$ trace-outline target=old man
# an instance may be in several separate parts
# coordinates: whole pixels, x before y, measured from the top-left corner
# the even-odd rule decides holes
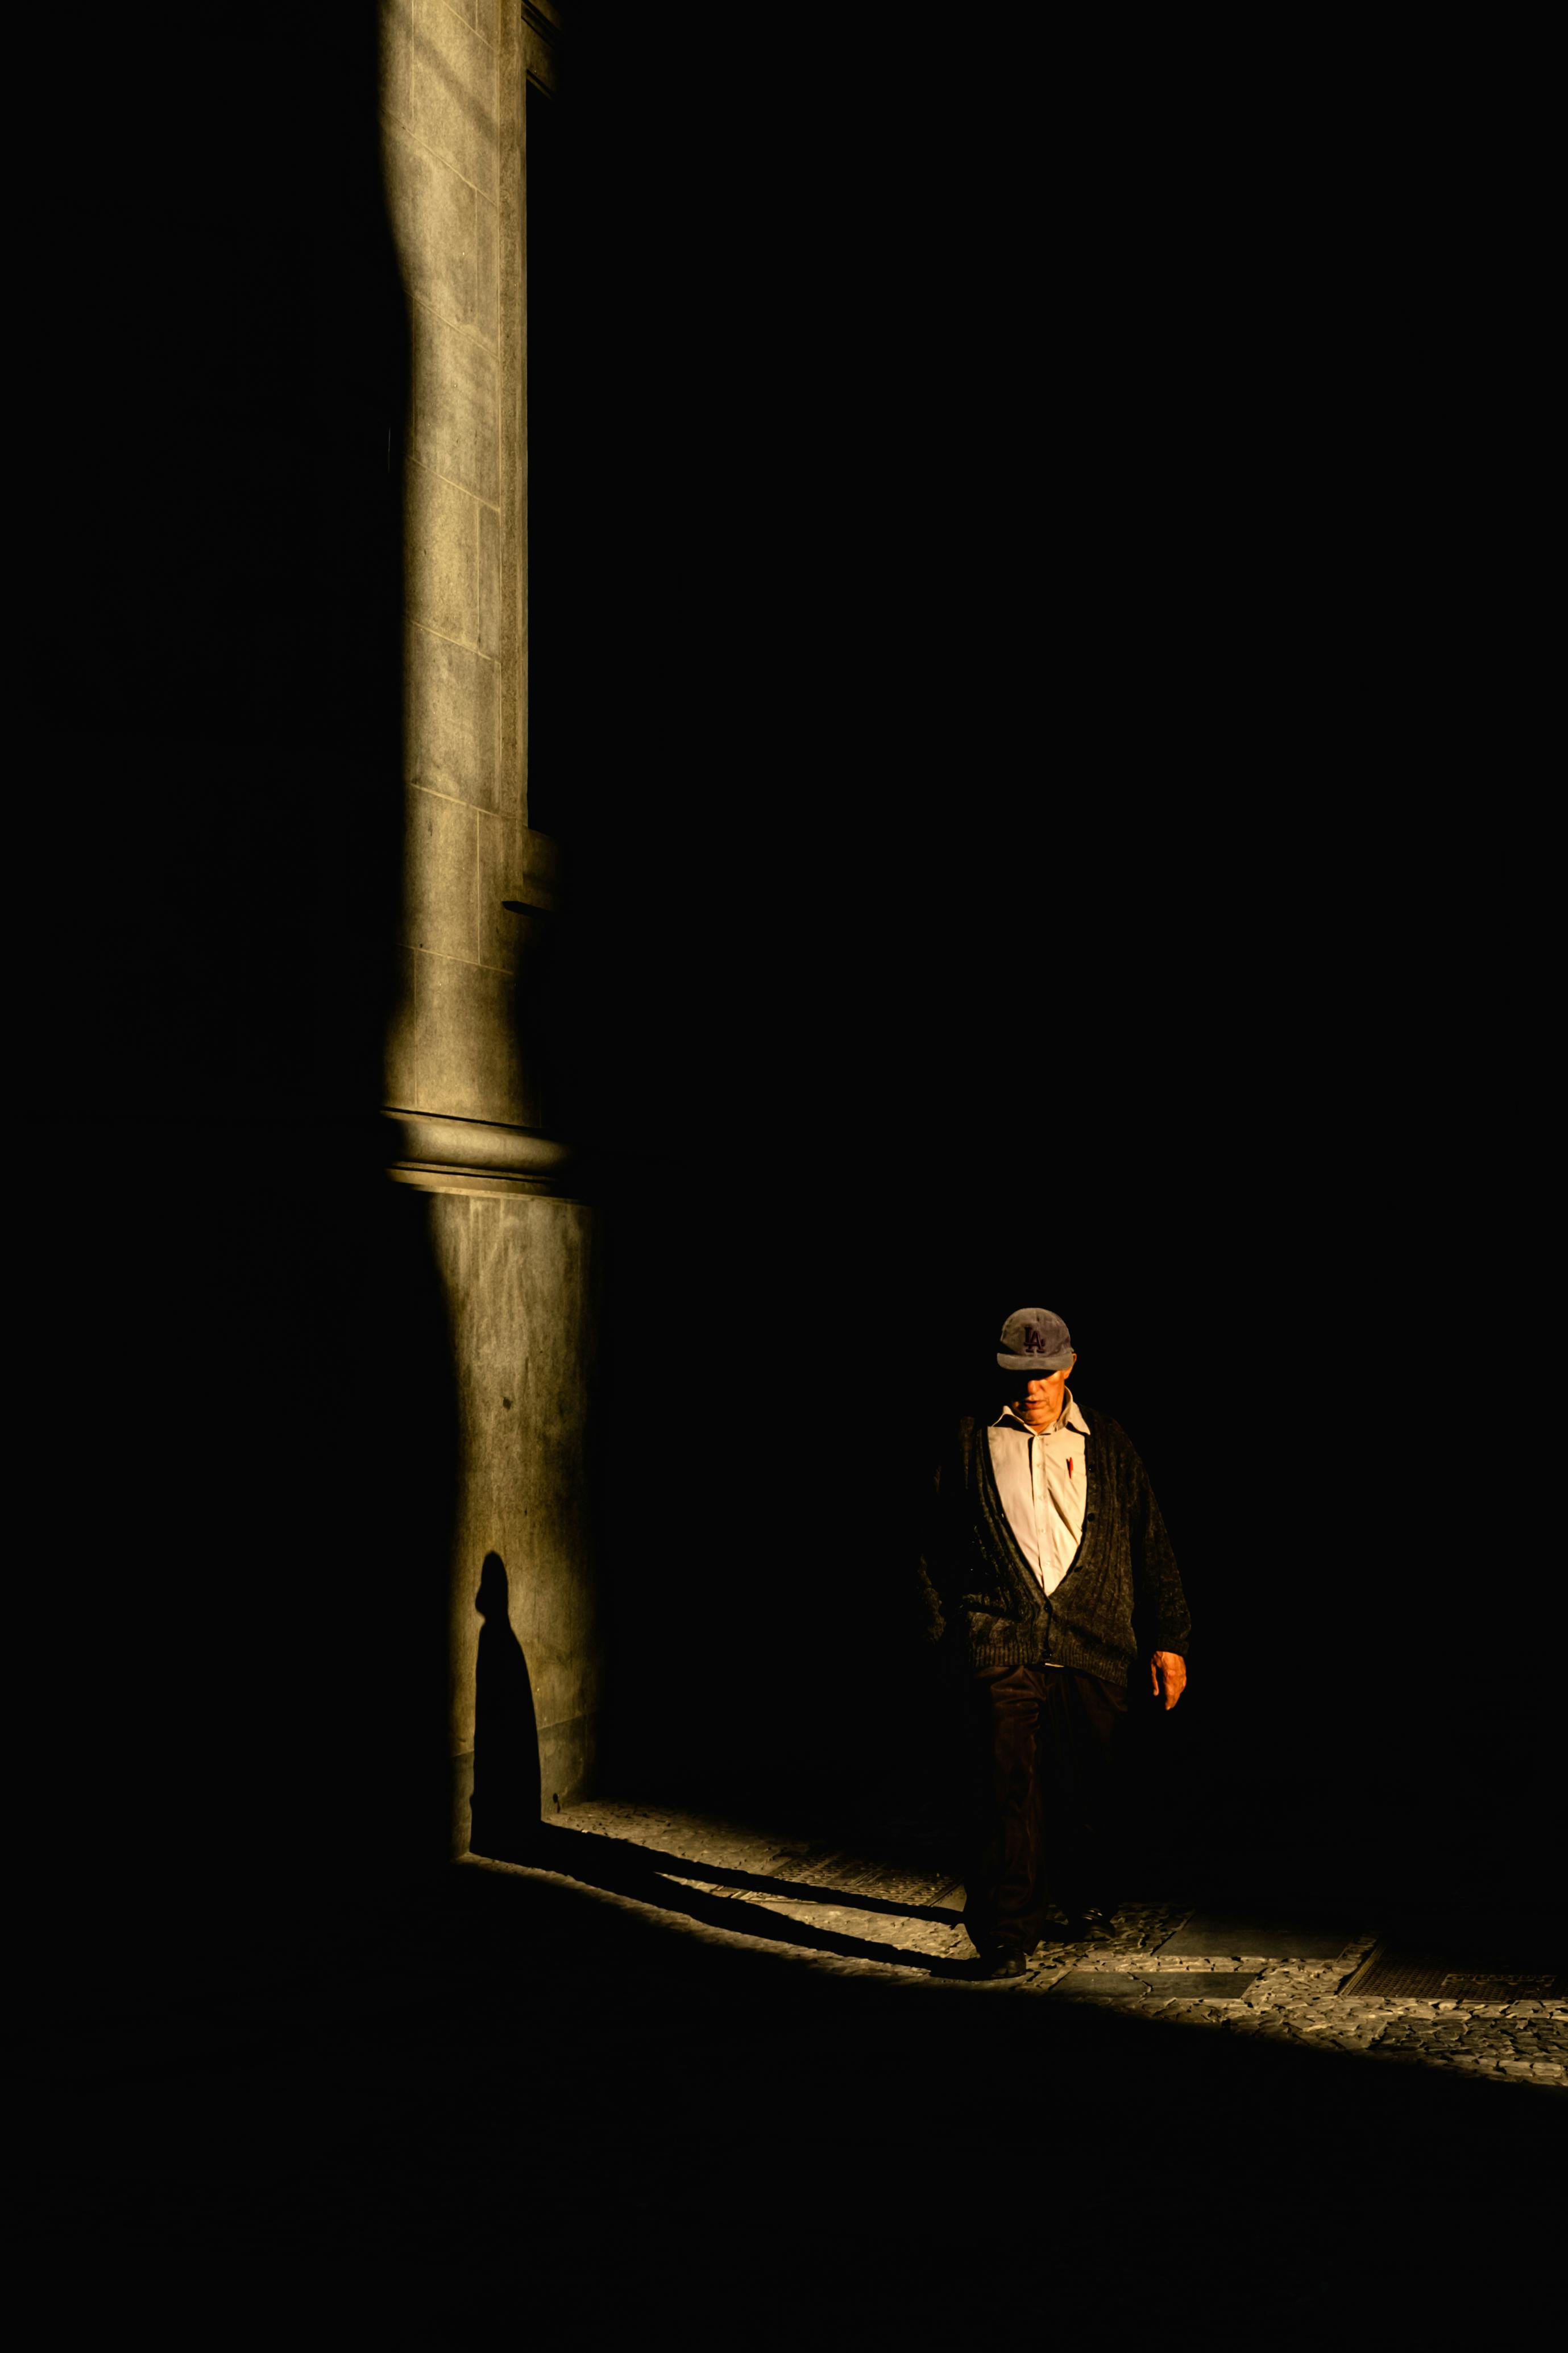
[[[1024,1307],[1007,1317],[1000,1334],[994,1409],[962,1418],[936,1470],[921,1570],[930,1632],[962,1686],[973,1778],[965,1917],[981,1977],[1021,1977],[1055,1907],[1067,1915],[1068,1938],[1090,1942],[1113,1932],[1121,1751],[1134,1675],[1170,1710],[1185,1688],[1190,1622],[1173,1552],[1143,1463],[1119,1423],[1077,1398],[1067,1382],[1077,1359],[1066,1324],[1053,1311]]]

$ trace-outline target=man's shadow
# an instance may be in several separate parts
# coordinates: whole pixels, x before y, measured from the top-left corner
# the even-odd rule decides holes
[[[508,1574],[501,1557],[492,1550],[483,1560],[475,1606],[483,1621],[479,1640],[476,1683],[476,1721],[470,1843],[472,1852],[487,1859],[522,1863],[535,1859],[542,1831],[542,1783],[536,1716],[526,1658],[510,1622]]]
[[[477,1660],[474,1773],[469,1845],[471,1852],[486,1860],[531,1865],[726,1929],[849,1957],[888,1961],[955,1974],[954,1965],[892,1945],[805,1926],[768,1910],[680,1883],[690,1880],[790,1900],[955,1923],[955,1911],[892,1901],[835,1887],[795,1883],[703,1862],[616,1838],[574,1831],[542,1820],[542,1782],[536,1716],[525,1656],[510,1622],[508,1574],[500,1556],[490,1551],[482,1563],[475,1607],[482,1620]]]

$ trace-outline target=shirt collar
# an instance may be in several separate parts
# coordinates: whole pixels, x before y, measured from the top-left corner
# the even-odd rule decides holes
[[[1091,1433],[1068,1386],[1065,1390],[1063,1409],[1052,1430],[1045,1432],[1033,1432],[1005,1406],[990,1426],[1010,1429],[1029,1436],[1039,1435],[1054,1435],[1069,1427],[1087,1438]]]

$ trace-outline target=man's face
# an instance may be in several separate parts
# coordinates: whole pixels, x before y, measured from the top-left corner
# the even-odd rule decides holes
[[[1076,1359],[1076,1354],[1066,1367],[1048,1375],[1013,1376],[1018,1393],[1009,1399],[1010,1410],[1032,1430],[1045,1431],[1053,1426],[1062,1411],[1068,1379]]]

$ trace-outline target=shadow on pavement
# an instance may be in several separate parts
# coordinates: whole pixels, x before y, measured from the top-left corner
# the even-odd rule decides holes
[[[951,1905],[921,1905],[828,1883],[790,1880],[699,1860],[605,1834],[584,1832],[543,1821],[527,1859],[533,1866],[606,1887],[621,1887],[632,1881],[667,1874],[673,1880],[695,1880],[798,1903],[814,1903],[942,1923],[956,1922],[960,1914]],[[664,1902],[663,1892],[657,1892],[650,1900]]]
[[[957,1925],[961,1915],[952,1908],[907,1905],[831,1887],[785,1881],[700,1862],[611,1837],[541,1823],[539,1835],[524,1859],[528,1865],[608,1893],[623,1895],[731,1934],[762,1937],[847,1959],[867,1960],[950,1975],[956,1966],[919,1949],[860,1938],[794,1920],[762,1905],[738,1903],[732,1896],[709,1895],[681,1882],[696,1879],[797,1903],[808,1903]]]
[[[246,2047],[132,2084],[19,2084],[9,2100],[12,2221],[37,2252],[91,2246],[96,2262],[363,2263],[372,2282],[460,2265],[533,2311],[575,2307],[601,2332],[647,2314],[649,2296],[765,2299],[770,2323],[819,2336],[825,2326],[971,2327],[978,2309],[1077,2319],[1104,2312],[1109,2281],[1147,2306],[1149,2332],[1175,2340],[1243,2325],[1258,2331],[1479,2319],[1523,2295],[1556,2242],[1547,2134],[1560,2131],[1556,2096],[1082,2008],[1013,1997],[1016,1989],[859,1975],[690,1935],[560,1879],[465,1867],[431,1905],[386,1927],[363,1984],[319,2016],[256,2017]]]

